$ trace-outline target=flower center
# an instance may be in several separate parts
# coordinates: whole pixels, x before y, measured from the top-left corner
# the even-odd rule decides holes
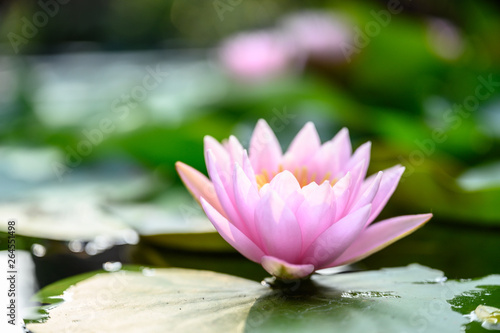
[[[300,168],[296,168],[293,170],[288,170],[294,175],[298,182],[301,188],[315,181],[317,184],[321,184],[325,181],[329,181],[332,187],[337,181],[337,178],[331,179],[331,172],[328,172],[322,177],[320,179],[316,173],[309,174],[307,167],[304,166]],[[258,188],[259,189],[266,184],[271,182],[271,181],[276,175],[284,170],[283,166],[280,164],[277,172],[269,173],[267,169],[262,169],[260,174],[256,174],[256,180]]]

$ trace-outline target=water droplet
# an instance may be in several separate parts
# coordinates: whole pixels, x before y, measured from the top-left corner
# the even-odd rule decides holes
[[[45,256],[46,252],[46,248],[43,245],[36,243],[32,245],[31,250],[34,255],[38,257],[42,257]]]
[[[65,290],[62,295],[62,298],[61,296],[59,297],[63,299],[63,301],[72,301],[73,297],[73,293],[71,289],[72,288]]]
[[[101,235],[99,236],[98,236],[94,239],[94,243],[97,251],[100,252],[101,252],[113,246],[114,244],[114,242],[112,238],[107,236]]]
[[[120,262],[108,262],[110,261],[103,263],[103,269],[109,272],[114,272],[119,271],[122,267],[122,263]]]
[[[142,273],[145,277],[146,276],[150,277],[155,275],[155,269],[149,268],[144,268],[142,269]]]
[[[138,243],[139,241],[139,235],[133,230],[126,230],[123,234],[123,239],[126,244],[134,245]]]
[[[341,297],[346,298],[372,298],[376,297],[389,298],[400,298],[400,296],[396,295],[392,292],[385,292],[367,291],[363,291],[359,292],[355,291],[346,291],[341,294]]]
[[[84,244],[84,242],[79,240],[73,240],[68,243],[68,247],[70,251],[77,253],[79,253],[83,251],[85,247]]]
[[[92,256],[97,254],[98,252],[96,247],[94,243],[92,242],[88,242],[85,247],[85,251],[88,255]]]
[[[434,279],[434,282],[438,283],[442,283],[446,282],[448,278],[445,276],[441,276],[443,277],[436,277],[438,278]]]

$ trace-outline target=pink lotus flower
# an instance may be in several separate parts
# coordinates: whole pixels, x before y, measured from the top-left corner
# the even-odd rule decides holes
[[[284,155],[277,139],[265,120],[259,120],[251,138],[249,155],[234,136],[221,144],[208,135],[204,138],[206,162],[210,180],[198,171],[180,162],[176,164],[178,173],[192,194],[201,204],[208,217],[222,237],[247,258],[262,265],[271,274],[282,279],[295,279],[309,276],[316,270],[355,262],[385,247],[415,230],[431,218],[432,214],[399,216],[372,224],[394,191],[404,171],[404,166],[395,166],[365,179],[370,157],[370,142],[364,143],[353,154],[347,129],[343,129],[331,140],[322,145],[313,123],[307,123],[296,136]]]

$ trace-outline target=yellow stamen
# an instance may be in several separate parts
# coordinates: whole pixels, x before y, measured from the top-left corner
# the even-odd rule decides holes
[[[331,172],[327,172],[321,180],[320,182],[317,182],[317,176],[316,172],[309,175],[307,167],[304,166],[299,168],[295,168],[292,173],[296,178],[301,187],[304,187],[312,182],[316,182],[319,184],[321,184],[328,181],[332,187],[338,180],[337,178],[331,179]],[[259,189],[263,187],[265,184],[270,183],[273,178],[279,173],[285,170],[283,165],[279,164],[277,172],[270,172],[266,169],[262,169],[260,174],[256,175],[256,182]]]
[[[331,174],[331,172],[327,172],[321,181],[320,184],[324,182],[325,181],[330,180]]]
[[[271,179],[270,179],[268,171],[265,169],[262,170],[262,175],[264,176],[268,183],[269,182],[270,182]]]
[[[259,189],[267,183],[267,181],[263,175],[257,175],[256,177],[256,181]]]
[[[302,168],[300,171],[300,176],[298,173],[296,176],[299,183],[301,187],[303,187],[308,184],[307,173],[307,169],[306,167],[302,167]]]
[[[312,173],[309,178],[308,168],[304,166],[303,167],[294,169],[293,172],[290,170],[296,178],[300,186],[303,187],[311,183],[312,182],[316,182],[320,185],[326,181],[328,181],[331,186],[335,185],[338,180],[337,178],[331,179],[331,172],[327,172],[319,183],[317,180],[317,173]],[[277,172],[270,172],[266,169],[262,169],[260,174],[256,175],[256,181],[258,189],[262,188],[265,184],[270,183],[273,178],[279,173],[285,170],[283,165],[279,164]]]
[[[309,182],[309,183],[315,181],[316,179],[317,174],[315,173],[314,172],[311,176],[311,178]]]

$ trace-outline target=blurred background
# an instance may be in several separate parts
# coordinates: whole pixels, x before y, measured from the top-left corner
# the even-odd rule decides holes
[[[500,7],[497,1],[326,1],[256,0],[149,0],[140,2],[129,0],[59,0],[19,1],[0,2],[0,214],[2,221],[1,250],[6,250],[6,219],[16,218],[16,246],[23,260],[25,289],[33,291],[60,279],[96,269],[115,270],[126,264],[160,267],[172,266],[214,270],[259,280],[267,275],[263,269],[234,252],[215,232],[177,176],[173,164],[179,160],[205,172],[202,141],[207,134],[221,140],[234,133],[246,147],[257,119],[266,118],[285,148],[304,123],[313,120],[323,141],[330,140],[341,127],[348,127],[355,148],[369,139],[373,143],[370,173],[401,163],[407,168],[400,185],[381,216],[433,212],[434,218],[422,229],[349,269],[374,269],[417,262],[444,271],[449,278],[471,278],[500,272]]]

